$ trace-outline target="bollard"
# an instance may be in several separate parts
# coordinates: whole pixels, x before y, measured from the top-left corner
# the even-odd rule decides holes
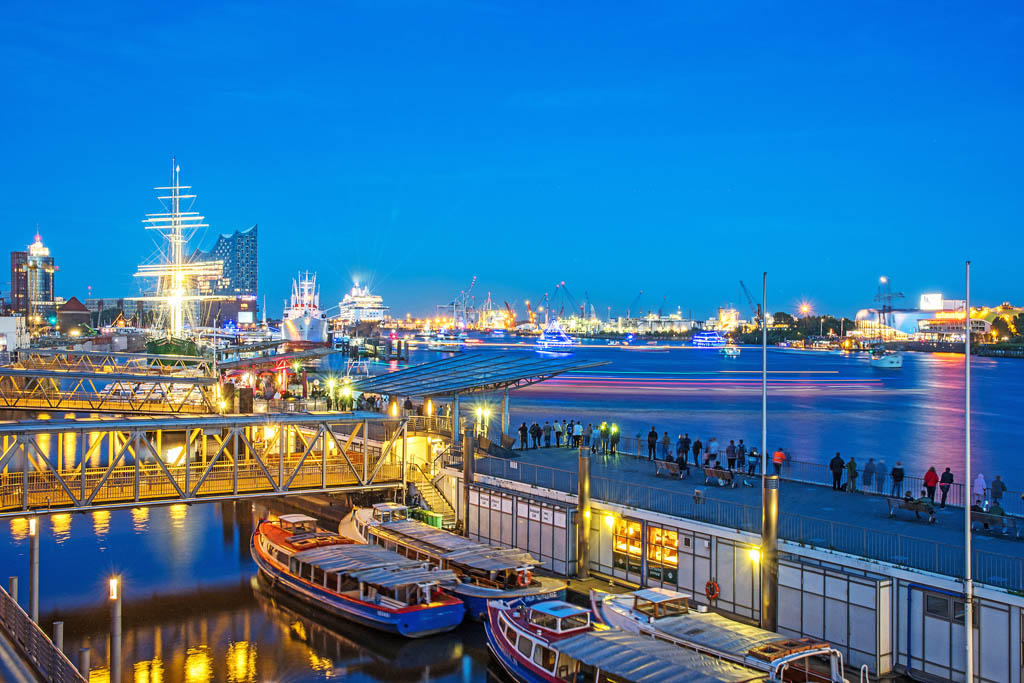
[[[39,546],[38,517],[29,517],[30,562],[29,581],[29,615],[32,621],[38,623],[39,583]]]
[[[90,647],[82,647],[79,651],[79,673],[87,680],[89,680],[90,664]]]
[[[53,643],[57,649],[63,651],[64,637],[64,621],[57,621],[53,623]]]
[[[18,602],[18,576],[10,576],[9,579],[8,593],[13,601],[16,603]]]
[[[463,437],[463,508],[464,512],[463,527],[464,534],[468,539],[469,535],[470,501],[470,485],[474,482],[475,454],[475,434],[472,427],[468,427],[465,431]]]
[[[778,526],[779,477],[775,475],[765,475],[763,492],[761,564],[760,568],[761,610],[761,628],[771,631],[777,631],[778,558],[777,548]]]
[[[580,446],[578,458],[578,509],[577,522],[578,526],[577,567],[576,576],[580,579],[586,579],[589,574],[590,521],[591,515],[590,490],[590,468],[591,460],[589,452],[584,448]]]
[[[121,653],[122,647],[122,611],[121,606],[122,588],[120,576],[110,577],[109,583],[110,591],[109,598],[111,605],[110,639],[111,643],[109,657],[110,681],[120,683],[121,679],[122,663]]]

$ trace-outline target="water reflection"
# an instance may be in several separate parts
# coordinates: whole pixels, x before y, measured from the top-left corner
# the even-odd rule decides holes
[[[149,509],[145,507],[140,507],[138,508],[133,508],[131,512],[132,513],[133,527],[134,531],[138,533],[144,532],[148,530]]]
[[[110,524],[111,512],[107,510],[98,510],[91,513],[94,533],[97,538],[103,540],[110,531]]]
[[[69,513],[56,513],[51,516],[52,533],[55,541],[58,545],[62,545],[70,539],[71,535],[71,527],[72,515]]]

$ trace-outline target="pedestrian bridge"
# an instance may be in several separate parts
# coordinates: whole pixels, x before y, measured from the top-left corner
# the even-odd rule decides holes
[[[405,487],[405,464],[410,448],[407,420],[373,413],[321,413],[294,414],[96,418],[0,423],[0,518],[33,512],[128,507],[144,504],[186,502],[314,492],[360,491]]]

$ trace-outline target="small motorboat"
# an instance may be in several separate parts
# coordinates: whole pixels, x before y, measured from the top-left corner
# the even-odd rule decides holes
[[[901,352],[893,350],[888,350],[882,347],[875,347],[871,352],[869,362],[872,367],[886,369],[897,369],[902,367],[903,363],[903,356]]]
[[[720,349],[720,354],[727,358],[737,358],[740,356],[741,350],[738,346],[728,345]]]
[[[447,590],[463,601],[471,618],[478,620],[486,619],[487,601],[522,599],[525,603],[564,598],[567,585],[564,580],[533,575],[533,569],[540,563],[525,551],[487,545],[409,518],[407,506],[392,503],[379,503],[370,508],[356,508],[339,524],[339,532],[362,543],[369,543],[394,548],[402,555],[415,558],[424,558],[433,566],[455,572],[460,581]]]
[[[407,558],[381,547],[358,544],[337,534],[318,530],[314,518],[299,514],[288,514],[275,521],[261,520],[251,536],[250,552],[259,569],[274,587],[329,613],[378,630],[414,638],[450,631],[460,624],[465,615],[465,607],[461,600],[445,592],[440,584],[454,584],[457,578],[453,571],[436,569],[425,562]]]
[[[769,675],[771,680],[825,683],[845,683],[842,654],[826,642],[808,638],[791,638],[753,626],[738,622],[708,611],[706,607],[690,605],[688,594],[662,588],[649,588],[617,595],[608,594],[591,589],[591,602],[594,615],[604,624],[673,644],[727,661],[757,669]],[[827,665],[818,664],[818,658],[826,660]]]
[[[675,681],[718,681],[734,683],[768,680],[764,673],[744,665],[728,662],[643,635],[591,623],[589,610],[563,601],[547,601],[527,606],[520,601],[494,601],[489,604],[485,630],[489,650],[508,675],[522,683],[561,683],[579,681],[613,681],[625,683],[669,683]]]

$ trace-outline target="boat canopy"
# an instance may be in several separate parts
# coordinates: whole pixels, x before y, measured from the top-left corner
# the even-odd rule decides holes
[[[657,631],[700,647],[740,658],[747,657],[754,650],[772,644],[778,645],[778,656],[785,656],[793,652],[791,639],[757,627],[740,623],[717,614],[708,612],[701,614],[692,612],[660,619],[657,623]],[[827,652],[831,647],[826,643],[808,641],[803,643],[803,650],[820,649]],[[755,655],[759,659],[770,661],[775,657],[764,656],[776,648],[765,648]]]
[[[409,585],[458,581],[456,575],[452,571],[431,569],[424,567],[422,562],[403,557],[397,553],[378,546],[353,544],[329,546],[296,553],[293,558],[301,562],[318,568],[325,572],[344,574],[360,582],[387,588]]]
[[[404,544],[435,554],[451,562],[484,571],[495,571],[529,569],[540,563],[529,554],[521,550],[495,547],[483,544],[428,525],[414,520],[406,520],[389,523],[385,526],[374,528],[375,533],[400,537]]]
[[[602,673],[636,683],[691,683],[713,681],[732,683],[766,680],[766,675],[762,672],[652,638],[615,629],[590,631],[552,644],[554,649],[580,662],[600,669]]]
[[[663,588],[650,588],[635,591],[631,594],[639,599],[654,603],[661,603],[673,600],[690,599],[689,595],[684,593]]]

